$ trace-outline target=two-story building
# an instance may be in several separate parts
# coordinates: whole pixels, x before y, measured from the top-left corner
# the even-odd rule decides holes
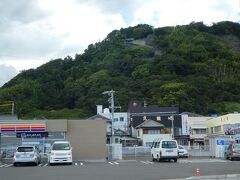
[[[111,143],[110,142],[110,139],[112,135],[112,126],[114,129],[114,133],[113,131],[114,137],[114,143],[122,143],[124,147],[125,146],[134,145],[138,144],[138,140],[139,139],[130,137],[129,126],[128,116],[127,112],[114,112],[114,119],[112,123],[112,114],[109,109],[110,108],[104,108],[104,110],[102,105],[97,105],[97,115],[93,116],[94,118],[99,117],[101,117],[101,119],[105,119],[107,123],[107,144]]]
[[[128,115],[127,112],[114,112],[114,119],[113,126],[115,130],[119,129],[126,132],[127,134],[129,131]],[[102,105],[97,105],[97,114],[98,114],[107,118],[111,120],[112,119],[112,115],[109,109],[110,108],[104,108],[104,110]]]
[[[172,137],[172,133],[171,135],[170,130],[165,128],[164,125],[158,122],[149,119],[149,120],[144,121],[144,122],[137,126],[136,125],[137,137],[138,138],[142,140],[142,145],[145,146],[151,146],[153,141],[156,139],[162,138],[165,139],[171,139]]]
[[[240,113],[232,113],[221,116],[212,118],[207,121],[208,129],[208,135],[211,136],[230,136],[236,138],[236,139],[239,138],[240,132]]]
[[[189,134],[187,122],[179,112],[179,108],[177,107],[159,107],[141,106],[141,104],[140,103],[136,101],[132,101],[129,106],[128,112],[130,121],[131,131],[133,137],[138,137],[137,134],[137,129],[139,125],[148,120],[152,120],[163,125],[163,127],[173,135],[173,138],[177,140],[179,144],[186,145],[188,145],[189,138]]]
[[[196,146],[200,145],[204,145],[204,139],[206,138],[207,134],[207,120],[212,118],[213,117],[208,117],[202,116],[198,114],[186,112],[182,113],[181,112],[182,117],[187,120],[189,134],[190,136],[190,145]]]
[[[240,137],[240,113],[231,113],[221,116],[212,118],[207,120],[208,132],[207,131],[208,136],[206,139],[206,143],[208,143],[210,147],[210,151],[212,156],[219,157],[224,157],[225,150],[226,148],[230,143],[237,142],[239,143]]]

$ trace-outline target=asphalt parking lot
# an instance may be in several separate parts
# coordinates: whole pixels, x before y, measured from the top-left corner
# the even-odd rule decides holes
[[[33,180],[31,179],[40,180],[44,179],[53,180],[77,180],[75,179],[97,180],[101,179],[106,180],[130,179],[137,180],[153,180],[166,179],[185,178],[189,178],[195,176],[196,170],[198,167],[200,172],[199,175],[201,176],[218,175],[231,174],[235,174],[239,173],[240,161],[229,161],[218,159],[180,159],[177,163],[171,162],[154,162],[144,159],[146,160],[134,160],[112,161],[74,161],[72,165],[62,165],[50,166],[46,163],[41,163],[38,167],[30,166],[24,166],[14,167],[10,164],[0,163],[0,180],[14,180],[20,178],[26,180]]]

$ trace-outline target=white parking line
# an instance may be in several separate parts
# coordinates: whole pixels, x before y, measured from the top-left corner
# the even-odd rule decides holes
[[[150,161],[145,161],[149,163],[147,164],[154,164],[154,163]]]
[[[108,162],[109,164],[114,165],[112,162]]]
[[[222,162],[222,163],[227,162],[226,160],[212,159],[202,159],[204,160],[198,159],[200,160],[196,159],[198,160],[179,160],[179,163],[213,163],[213,162],[217,163]]]
[[[38,167],[42,166],[41,162],[38,166],[40,166]]]
[[[10,167],[14,165],[11,164],[9,164],[4,167]]]
[[[147,161],[140,161],[141,163],[146,164],[155,164],[153,162]]]
[[[76,166],[79,164],[75,163]]]
[[[119,163],[117,162],[113,162],[114,164],[119,165]]]
[[[45,167],[49,164],[47,163],[42,166]]]
[[[0,167],[0,168],[5,167],[5,164],[1,164]]]
[[[80,163],[81,167],[83,164],[84,163]]]

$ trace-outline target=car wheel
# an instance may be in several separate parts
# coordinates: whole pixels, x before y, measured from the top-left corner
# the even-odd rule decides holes
[[[176,158],[175,157],[174,162],[177,162],[178,159]]]
[[[155,159],[153,155],[152,153],[152,160],[154,163]]]
[[[18,165],[15,163],[13,163],[13,166],[16,167]]]
[[[49,163],[50,167],[51,166],[55,165],[53,163]]]

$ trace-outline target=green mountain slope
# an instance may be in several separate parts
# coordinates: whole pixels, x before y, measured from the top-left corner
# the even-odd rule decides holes
[[[23,118],[43,117],[50,118],[76,118],[83,117],[95,114],[96,104],[102,104],[107,105],[107,97],[101,94],[104,91],[114,89],[116,92],[116,100],[122,107],[123,111],[127,109],[129,101],[133,99],[144,100],[150,105],[164,106],[175,105],[179,106],[181,111],[189,111],[202,114],[219,113],[223,113],[240,110],[240,71],[240,24],[231,22],[219,22],[209,27],[200,22],[194,23],[188,25],[172,27],[154,28],[145,24],[113,31],[101,42],[89,45],[83,54],[77,54],[74,58],[70,57],[63,59],[57,59],[43,65],[36,69],[24,71],[3,86],[0,90],[0,101],[5,101],[10,100],[16,102],[16,111],[19,116]],[[6,113],[7,109],[2,108],[1,111]]]

